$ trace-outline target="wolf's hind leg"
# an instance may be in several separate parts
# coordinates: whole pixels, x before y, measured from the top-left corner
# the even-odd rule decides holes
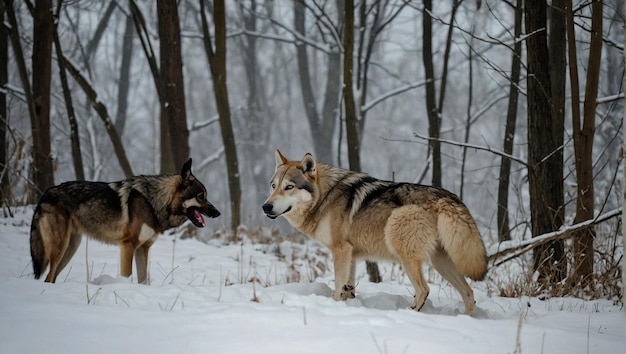
[[[433,266],[442,276],[448,282],[459,292],[464,302],[466,311],[464,312],[468,315],[472,315],[475,305],[473,291],[464,278],[464,277],[455,267],[448,255],[442,247],[438,247],[436,251],[431,258],[431,262]]]
[[[423,306],[430,290],[424,278],[422,271],[422,265],[434,251],[437,244],[436,234],[437,230],[436,225],[436,216],[433,216],[432,210],[415,205],[409,205],[394,210],[389,217],[385,226],[385,239],[388,249],[399,258],[406,273],[415,289],[415,297],[412,308],[419,311]]]
[[[69,235],[69,242],[66,250],[63,256],[56,269],[56,274],[54,275],[55,279],[67,265],[72,258],[76,252],[81,242],[82,235],[75,230]]]
[[[47,255],[47,259],[49,260],[50,268],[45,280],[45,281],[54,283],[58,274],[62,268],[59,267],[65,255],[69,245],[71,236],[70,221],[55,211],[47,212],[47,213],[41,217],[39,226],[41,234],[44,240],[44,248]]]
[[[429,287],[423,276],[422,271],[422,262],[413,260],[412,261],[402,262],[404,268],[415,290],[414,302],[411,308],[417,311],[421,310],[421,309],[425,303],[425,301],[429,294]]]

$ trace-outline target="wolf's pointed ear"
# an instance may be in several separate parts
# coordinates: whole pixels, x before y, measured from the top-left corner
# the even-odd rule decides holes
[[[302,171],[306,174],[312,174],[316,172],[316,162],[314,158],[311,153],[306,153],[301,161],[301,167]]]
[[[276,167],[278,167],[288,162],[288,160],[277,148],[275,151],[275,157]]]
[[[183,166],[180,174],[183,180],[187,180],[191,175],[191,170],[192,160],[190,157],[188,160]]]

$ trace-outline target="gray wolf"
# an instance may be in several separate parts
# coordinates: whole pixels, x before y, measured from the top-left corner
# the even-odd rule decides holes
[[[179,174],[170,175],[138,176],[115,182],[99,182],[79,181],[67,182],[47,189],[40,199],[33,216],[30,235],[31,254],[35,279],[39,279],[49,264],[50,268],[45,281],[53,283],[75,253],[81,241],[82,233],[104,243],[120,245],[120,274],[125,277],[130,277],[132,273],[132,261],[134,256],[137,270],[137,279],[139,283],[148,284],[147,269],[149,249],[156,240],[159,234],[171,228],[179,226],[189,219],[196,227],[205,227],[203,214],[213,219],[221,214],[207,199],[207,189],[191,172],[192,159],[188,159]]]
[[[270,195],[262,207],[265,214],[272,219],[282,216],[299,231],[328,247],[333,257],[335,277],[334,300],[343,300],[354,297],[355,277],[355,260],[363,258],[389,260],[401,263],[415,289],[415,297],[412,308],[419,311],[424,304],[430,290],[422,274],[422,264],[427,261],[460,293],[465,305],[465,314],[472,315],[475,306],[474,295],[464,276],[481,281],[487,272],[486,250],[475,222],[468,209],[456,195],[444,189],[409,183],[398,183],[376,179],[368,175],[317,162],[309,152],[299,161],[290,161],[277,149],[275,153],[276,168],[270,183]]]

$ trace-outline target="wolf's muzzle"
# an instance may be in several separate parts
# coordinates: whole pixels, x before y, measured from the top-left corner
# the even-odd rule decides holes
[[[271,219],[275,219],[279,216],[291,211],[292,207],[290,206],[284,211],[278,213],[274,211],[274,207],[273,204],[269,203],[265,203],[262,207],[264,212],[268,218],[269,217]]]
[[[274,219],[279,215],[275,215],[273,212],[273,204],[269,203],[264,203],[266,204],[263,204],[262,208],[267,217],[272,218],[270,219]]]
[[[187,209],[185,213],[188,219],[197,227],[204,227],[205,223],[204,219],[202,215],[203,214],[211,218],[216,218],[222,214],[210,203],[206,203],[200,207],[191,207]]]

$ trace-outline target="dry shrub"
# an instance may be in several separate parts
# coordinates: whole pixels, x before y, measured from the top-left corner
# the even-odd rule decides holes
[[[572,296],[588,300],[604,298],[624,303],[620,297],[622,284],[622,269],[621,265],[624,249],[621,236],[621,222],[612,221],[596,225],[597,234],[594,246],[594,273],[586,279],[574,280],[570,278],[556,282],[549,279],[541,282],[537,281],[537,274],[532,274],[532,254],[526,254],[512,261],[491,270],[488,288],[497,289],[496,293],[500,296],[509,297],[529,296],[534,297],[555,297]],[[575,256],[572,245],[572,240],[565,242],[566,247],[565,252],[568,265],[568,275],[573,273],[571,268]],[[510,268],[516,271],[509,272]]]

